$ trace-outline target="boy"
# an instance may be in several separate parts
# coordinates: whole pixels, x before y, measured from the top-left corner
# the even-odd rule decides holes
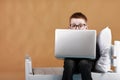
[[[62,80],[73,80],[73,74],[77,72],[77,73],[81,73],[82,80],[92,80],[91,74],[91,70],[92,70],[94,64],[94,60],[89,59],[85,58],[65,58],[64,63],[64,68]],[[84,30],[88,29],[87,22],[87,17],[83,14],[81,12],[77,12],[75,13],[70,17],[69,24],[70,24],[69,27],[71,29],[80,30]]]

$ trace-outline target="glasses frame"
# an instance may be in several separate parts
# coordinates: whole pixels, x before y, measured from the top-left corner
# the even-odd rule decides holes
[[[88,26],[85,24],[80,24],[78,25],[74,24],[70,24],[70,28],[77,28],[78,27],[79,28]]]

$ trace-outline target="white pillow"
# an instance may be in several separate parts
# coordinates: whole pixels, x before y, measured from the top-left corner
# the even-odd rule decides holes
[[[97,40],[100,50],[100,57],[97,62],[95,68],[96,66],[96,70],[100,72],[106,72],[111,71],[111,61],[110,56],[111,52],[110,54],[111,50],[111,43],[112,45],[111,41],[112,43],[111,34],[111,30],[107,27],[103,29],[99,34]]]

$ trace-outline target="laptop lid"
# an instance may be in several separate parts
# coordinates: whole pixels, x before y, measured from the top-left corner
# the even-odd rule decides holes
[[[96,30],[79,30],[63,29],[56,29],[55,32],[55,56],[58,58],[86,58],[95,59],[96,57]]]

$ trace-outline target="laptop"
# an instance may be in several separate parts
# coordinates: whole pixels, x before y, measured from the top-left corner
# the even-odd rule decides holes
[[[55,54],[56,58],[62,58],[60,59],[69,58],[84,58],[95,59],[96,57],[96,30],[80,30],[64,29],[56,29],[55,32]]]

